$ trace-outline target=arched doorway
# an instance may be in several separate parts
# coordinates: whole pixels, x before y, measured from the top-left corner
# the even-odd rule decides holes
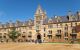
[[[37,39],[41,39],[41,35],[40,32],[37,36]]]
[[[39,32],[37,35],[37,41],[35,42],[41,43],[42,42],[41,38],[42,40],[41,35]]]

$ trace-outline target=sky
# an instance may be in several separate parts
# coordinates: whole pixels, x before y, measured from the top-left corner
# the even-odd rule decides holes
[[[34,19],[34,15],[37,8],[39,4],[41,5],[42,9],[46,11],[47,15],[49,18],[54,16],[55,15],[62,16],[67,15],[67,14],[69,10],[73,12],[71,13],[76,13],[76,11],[80,10],[80,0],[0,0],[0,22],[5,23],[11,21],[15,22],[17,20],[24,21],[22,22],[29,20],[30,19]]]

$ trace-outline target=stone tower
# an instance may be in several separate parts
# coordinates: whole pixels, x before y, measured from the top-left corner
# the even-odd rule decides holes
[[[36,11],[34,19],[35,21],[34,20],[35,25],[35,27],[36,25],[38,30],[43,23],[43,19],[44,21],[47,17],[46,16],[46,12],[43,11],[40,5],[38,5],[38,7]]]
[[[43,30],[42,32],[43,26],[43,20],[45,20],[47,18],[46,13],[46,11],[45,13],[39,4],[38,7],[35,13],[34,22],[36,33],[37,34],[41,34],[41,37],[43,37]]]

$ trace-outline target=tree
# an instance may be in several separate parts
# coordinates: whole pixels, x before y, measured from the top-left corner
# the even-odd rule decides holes
[[[10,31],[8,35],[10,39],[11,37],[12,41],[16,41],[14,40],[17,39],[21,34],[17,31],[14,29],[11,31]]]

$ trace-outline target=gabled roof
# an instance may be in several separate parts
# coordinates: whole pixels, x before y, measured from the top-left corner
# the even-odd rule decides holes
[[[68,22],[69,21],[67,17],[68,16],[61,16],[62,22]]]
[[[25,26],[31,26],[31,25],[34,25],[34,20],[31,19],[30,20],[24,22]],[[31,23],[30,22],[31,22]],[[29,23],[30,23],[30,24]]]

